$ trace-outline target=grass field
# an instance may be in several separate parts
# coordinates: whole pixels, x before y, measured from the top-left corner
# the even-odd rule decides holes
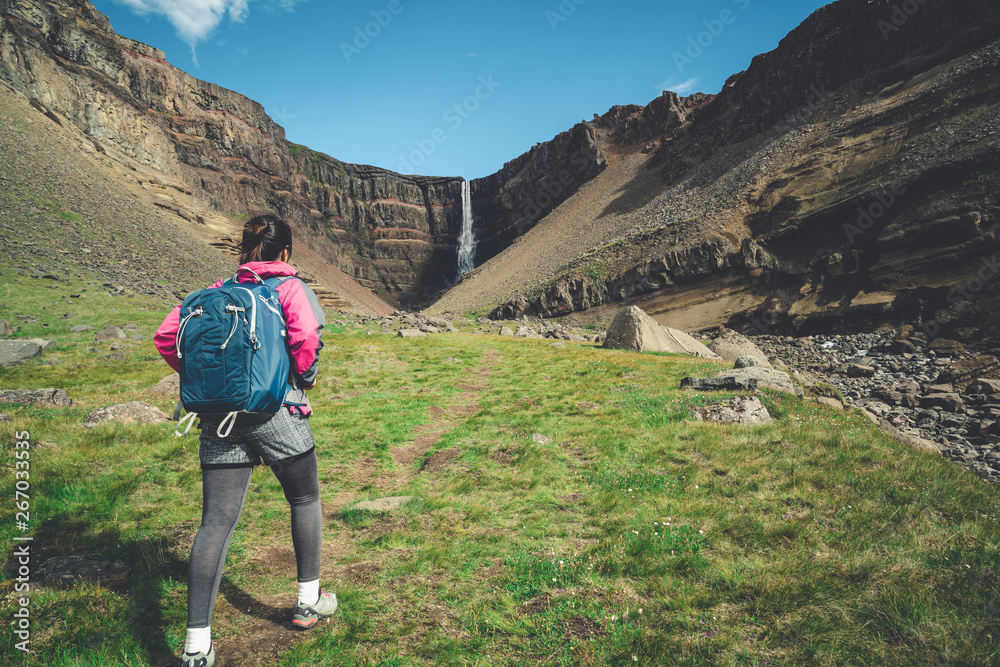
[[[774,393],[761,394],[776,422],[760,427],[720,427],[687,420],[689,408],[728,396],[681,392],[680,378],[721,368],[720,363],[672,355],[647,355],[605,350],[590,344],[511,339],[467,333],[403,340],[348,325],[327,330],[318,387],[312,395],[325,518],[323,585],[338,593],[342,610],[308,634],[287,629],[296,584],[287,505],[269,469],[258,468],[232,545],[212,626],[221,665],[985,665],[998,663],[1000,492],[950,463],[891,441],[862,417]],[[59,410],[4,405],[13,420],[3,424],[0,540],[9,556],[19,535],[32,535],[33,569],[52,556],[73,555],[128,564],[128,577],[108,584],[31,589],[31,654],[22,654],[9,643],[0,655],[3,665],[170,665],[184,637],[187,556],[199,521],[201,489],[196,435],[175,439],[171,426],[82,425],[90,409],[141,399],[169,411],[173,402],[148,390],[169,372],[150,340],[168,305],[95,293],[73,305],[80,317],[58,319],[76,285],[7,275],[0,279],[4,316],[37,315],[17,336],[53,338],[58,346],[32,362],[0,370],[2,388],[65,387],[77,405]],[[30,433],[30,532],[14,528],[15,432]],[[118,359],[88,334],[68,334],[71,324],[120,324],[135,322],[146,339],[132,342]],[[417,497],[397,513],[375,514],[349,509],[358,500],[397,495]],[[0,582],[4,618],[10,619],[18,599],[9,567]]]

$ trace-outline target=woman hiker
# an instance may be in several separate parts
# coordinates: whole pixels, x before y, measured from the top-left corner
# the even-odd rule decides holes
[[[313,436],[308,419],[311,409],[304,393],[315,386],[318,369],[317,355],[322,346],[319,333],[326,320],[313,291],[300,280],[292,278],[278,284],[277,290],[286,321],[293,373],[300,389],[285,397],[286,404],[266,423],[236,424],[226,438],[219,438],[216,424],[202,418],[199,453],[203,480],[203,518],[192,548],[188,576],[188,619],[184,651],[178,662],[181,667],[212,667],[217,661],[210,634],[211,620],[228,548],[248,491],[253,466],[263,460],[275,474],[291,507],[291,530],[297,568],[298,596],[292,612],[292,625],[301,628],[312,628],[320,618],[332,617],[338,606],[336,595],[319,589],[322,521],[318,475]],[[255,280],[250,271],[264,279],[274,276],[296,276],[296,270],[287,263],[292,251],[292,237],[288,225],[277,216],[263,215],[252,219],[244,225],[239,261],[242,269],[237,275],[240,282]],[[172,368],[180,370],[176,342],[181,305],[172,310],[154,336],[157,349]],[[222,286],[222,279],[211,287]]]

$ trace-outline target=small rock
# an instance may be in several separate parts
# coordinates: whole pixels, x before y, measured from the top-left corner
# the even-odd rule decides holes
[[[179,373],[175,373],[165,377],[156,383],[150,390],[153,393],[166,396],[179,397],[180,387],[180,378]]]
[[[819,403],[832,407],[839,410],[844,410],[844,405],[838,400],[834,398],[830,397],[822,396],[818,396],[815,400]]]
[[[532,438],[533,442],[544,445],[549,444],[553,442],[552,438],[540,433],[532,434]]]
[[[737,378],[751,378],[756,380],[759,387],[767,387],[801,396],[803,389],[793,383],[788,373],[774,369],[759,367],[749,367],[740,369],[734,369],[718,373],[715,377],[720,378],[732,377]]]
[[[501,336],[514,336],[514,332],[511,328],[503,325],[500,329],[499,334]]]
[[[26,339],[39,345],[43,351],[53,349],[56,345],[55,341],[51,340],[36,338]]]
[[[756,367],[763,367],[764,365],[761,360],[761,359],[755,356],[741,356],[735,360],[733,368],[738,369]]]
[[[693,410],[694,419],[718,423],[736,423],[745,425],[766,424],[774,422],[772,418],[764,405],[755,397],[748,397],[738,396],[730,399],[728,403],[711,405]]]
[[[88,331],[94,329],[94,327],[90,325],[75,325],[71,327],[70,326],[69,331],[73,333],[80,333]]]
[[[875,367],[859,364],[849,364],[847,367],[847,373],[848,377],[861,378],[870,378],[874,376],[876,371]]]
[[[402,338],[419,338],[426,337],[426,333],[417,329],[400,329],[397,333],[397,337]]]
[[[681,389],[691,389],[697,391],[744,391],[755,389],[758,383],[756,379],[743,377],[703,378],[686,377],[681,380]]]
[[[14,330],[12,326],[9,321],[4,319],[0,319],[0,336],[9,336],[14,334]]]
[[[0,404],[8,403],[13,404],[24,404],[42,407],[68,407],[74,405],[73,401],[63,389],[48,388],[50,389],[24,390],[0,390]]]
[[[70,587],[82,581],[98,583],[110,588],[124,588],[129,570],[125,564],[119,561],[113,562],[92,560],[79,556],[59,556],[45,560],[38,568],[32,579],[45,586],[56,587]]]
[[[371,511],[374,512],[388,512],[396,510],[411,502],[416,499],[414,496],[397,496],[395,497],[389,497],[366,501],[359,502],[349,508],[350,509]]]
[[[957,340],[942,338],[936,338],[929,343],[929,349],[938,355],[956,357],[966,354],[965,346]]]
[[[971,394],[981,394],[992,395],[1000,393],[1000,380],[981,378],[976,380],[967,387],[967,392]]]
[[[158,408],[143,402],[136,401],[128,403],[109,406],[91,411],[84,423],[88,427],[94,427],[106,421],[116,421],[128,424],[153,424],[169,422],[170,418]]]
[[[920,399],[920,407],[927,408],[939,407],[943,410],[950,412],[958,412],[964,409],[964,403],[957,393],[935,393],[925,396]]]
[[[463,360],[453,357],[448,357],[443,360],[443,363],[448,364],[461,364]]]
[[[118,340],[127,340],[127,335],[124,330],[119,327],[111,325],[107,325],[95,335],[95,341],[100,342]]]

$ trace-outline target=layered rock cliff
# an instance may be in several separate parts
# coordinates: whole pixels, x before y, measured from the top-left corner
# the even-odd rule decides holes
[[[55,2],[0,0],[0,79],[99,142],[188,186],[208,207],[239,218],[266,209],[292,220],[298,240],[386,298],[414,302],[441,288],[454,273],[454,244],[461,223],[460,180],[405,176],[377,168],[348,164],[287,142],[284,133],[259,104],[239,94],[195,78],[168,64],[159,50],[115,34],[107,18],[83,0]]]
[[[585,311],[594,318],[622,303],[637,302],[675,327],[694,328],[722,323],[760,328],[863,327],[902,317],[939,324],[942,306],[988,309],[996,285],[985,269],[997,248],[998,137],[1000,8],[989,0],[957,0],[947,3],[841,0],[816,11],[771,52],[758,57],[714,96],[665,93],[647,105],[618,106],[526,152],[471,186],[479,267],[439,300],[434,309],[556,316]],[[416,306],[452,286],[461,220],[461,179],[406,176],[375,167],[349,164],[286,141],[283,130],[252,99],[195,78],[166,63],[161,51],[114,34],[107,19],[84,0],[0,0],[0,79],[45,111],[88,134],[96,149],[118,152],[159,173],[205,206],[237,218],[267,209],[290,219],[305,246],[393,304]]]
[[[996,256],[1000,174],[1000,8],[994,3],[972,0],[938,4],[867,2],[843,0],[818,10],[769,53],[756,57],[748,70],[732,77],[720,94],[701,103],[688,121],[652,142],[646,133],[628,141],[598,140],[600,154],[634,162],[618,178],[624,187],[602,186],[616,178],[608,168],[544,219],[518,243],[521,255],[547,245],[550,232],[575,248],[533,255],[518,287],[500,279],[487,264],[436,304],[435,310],[495,308],[497,316],[563,316],[582,311],[594,318],[606,317],[623,303],[638,303],[666,323],[688,329],[727,324],[753,330],[860,328],[901,321],[923,322],[935,330],[953,319],[946,307],[977,313],[995,312],[997,285],[989,266]],[[583,233],[574,238],[561,230],[568,216]],[[506,252],[497,262],[510,265],[514,258]]]

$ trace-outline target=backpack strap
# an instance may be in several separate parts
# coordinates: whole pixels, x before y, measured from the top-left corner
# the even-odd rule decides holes
[[[273,276],[262,281],[263,283],[268,285],[275,289],[281,284],[287,280],[292,278],[295,276]]]

